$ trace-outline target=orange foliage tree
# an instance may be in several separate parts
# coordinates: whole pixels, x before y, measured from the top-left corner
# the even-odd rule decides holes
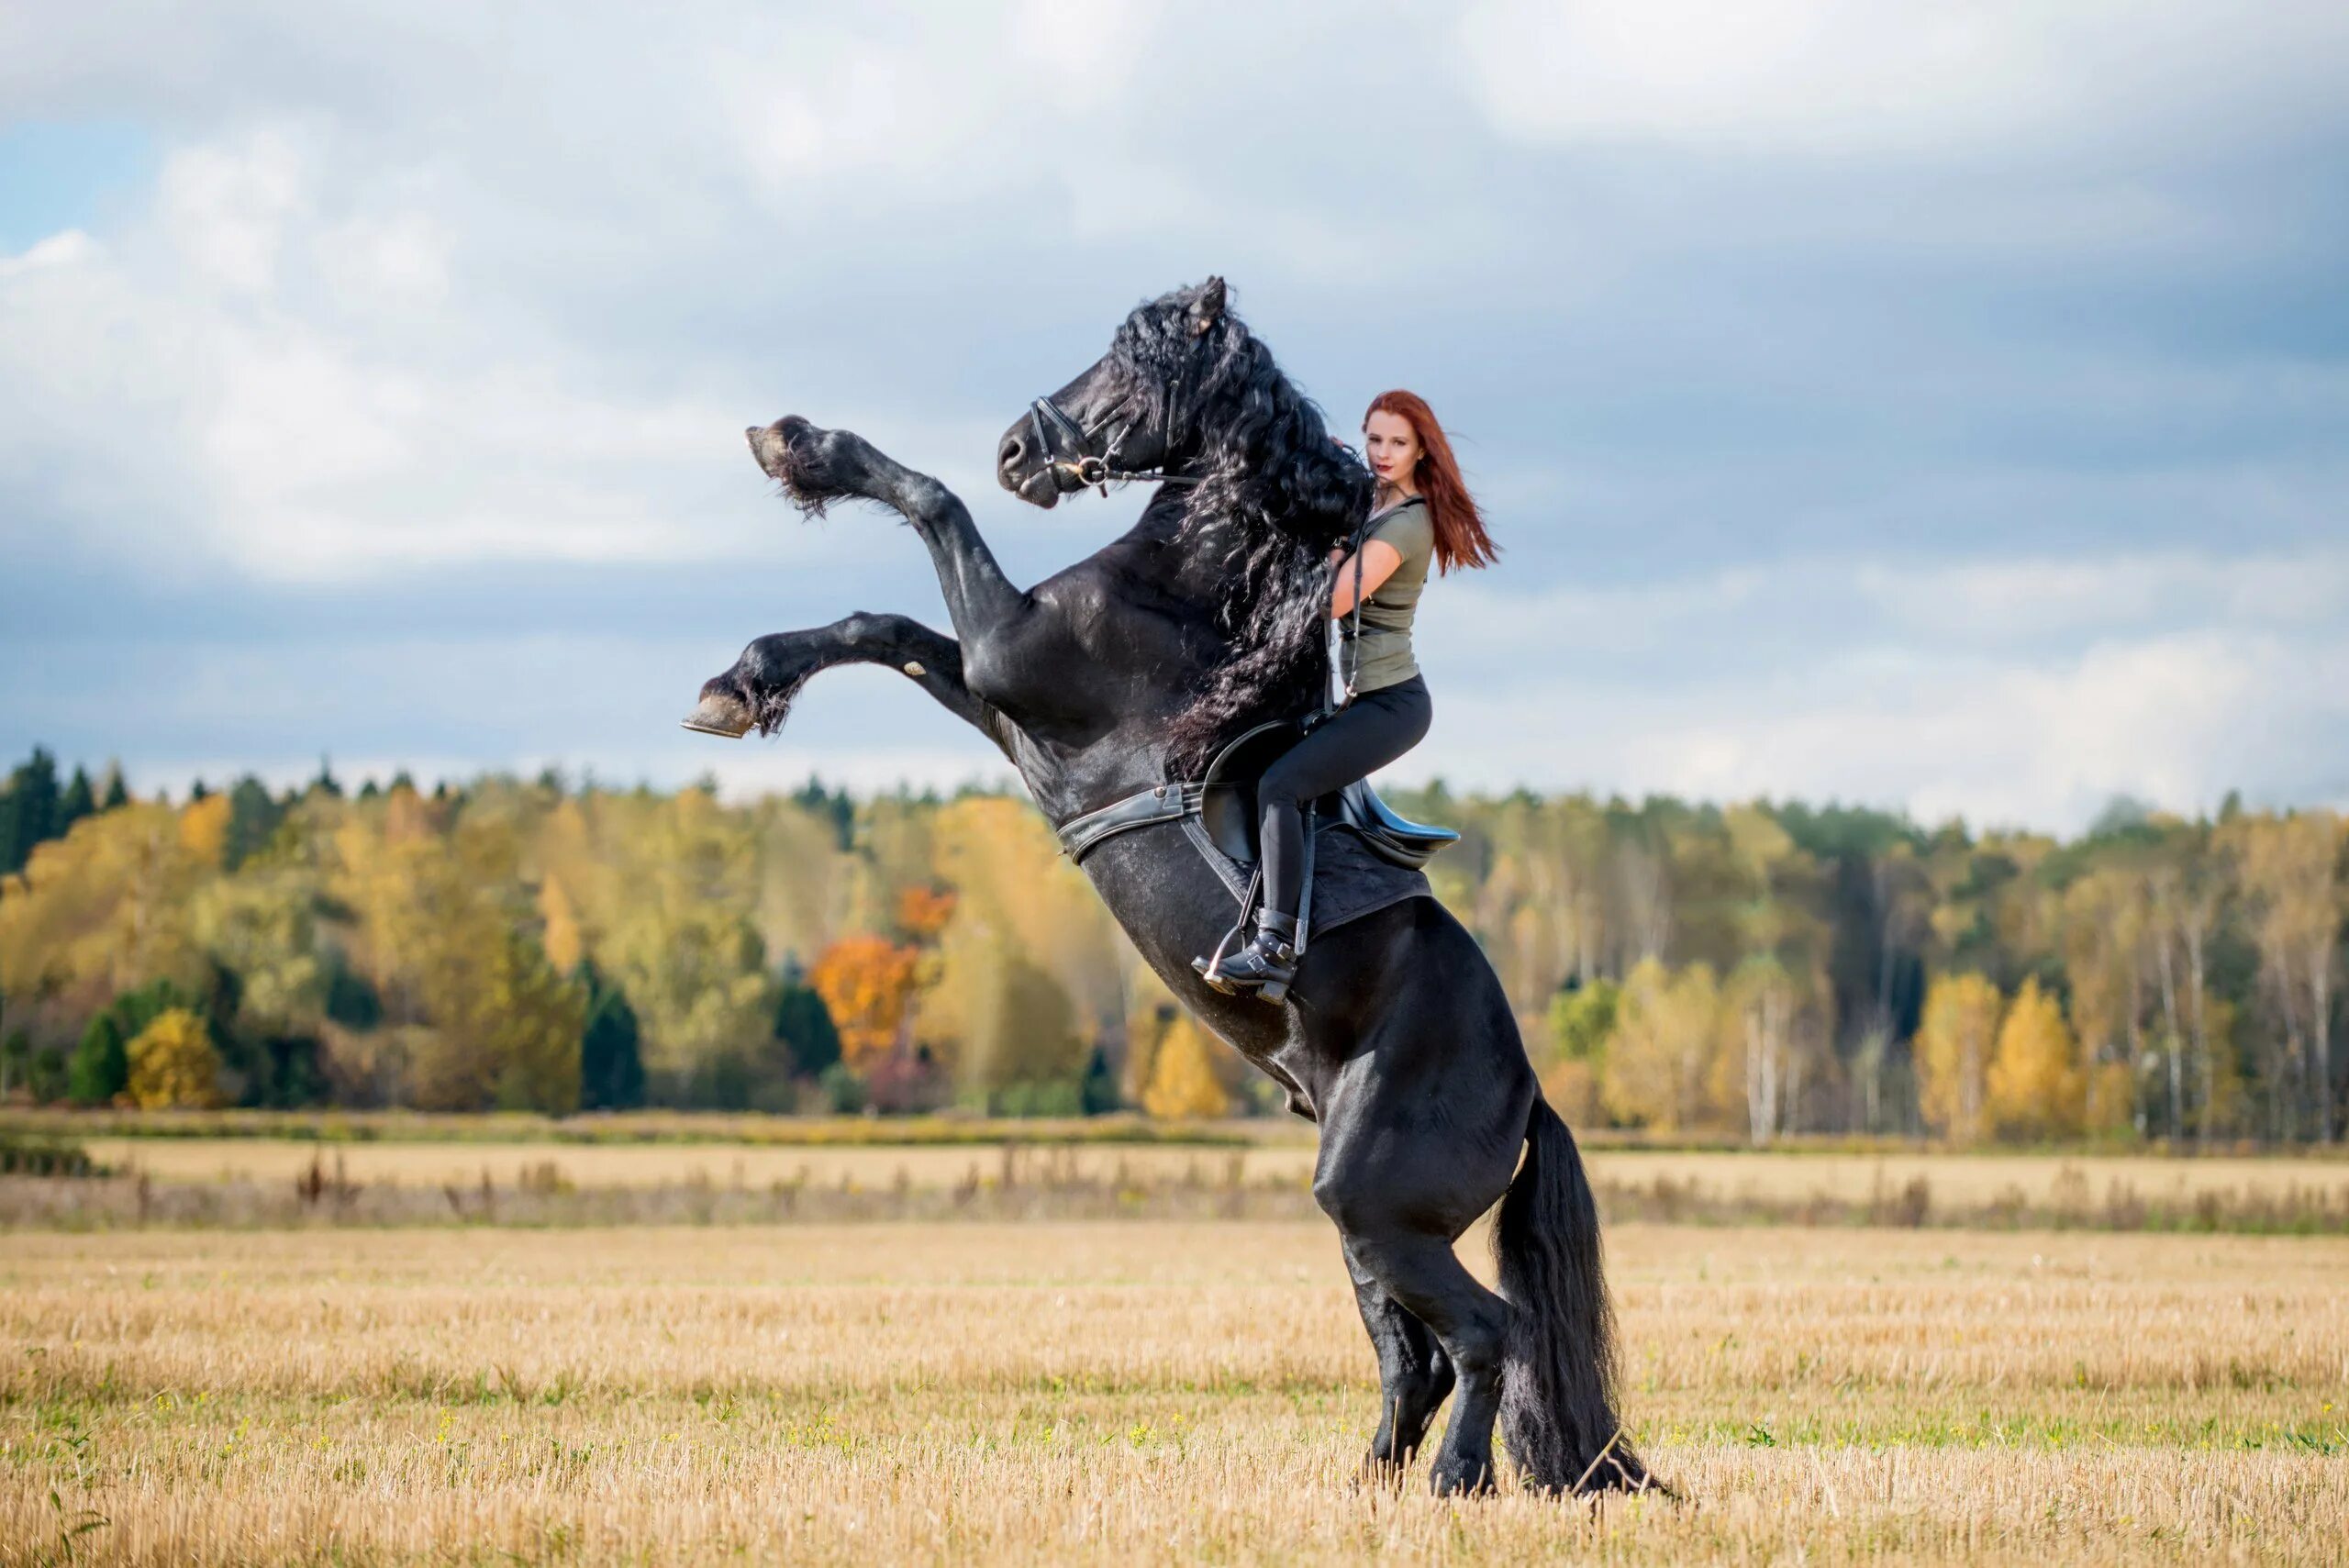
[[[837,940],[822,951],[807,977],[825,1004],[839,1031],[843,1059],[852,1071],[864,1074],[894,1051],[916,984],[918,951],[872,935],[857,935]]]
[[[952,918],[958,898],[952,888],[914,884],[903,888],[897,896],[896,925],[915,943],[934,943]]]

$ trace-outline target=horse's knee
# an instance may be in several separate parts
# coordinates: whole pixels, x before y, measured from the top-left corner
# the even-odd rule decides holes
[[[968,521],[967,509],[957,495],[942,483],[929,474],[910,472],[901,483],[895,499],[900,510],[910,519],[923,522]]]
[[[837,623],[836,628],[844,646],[857,653],[870,653],[877,651],[889,641],[894,617],[874,612],[853,612]]]

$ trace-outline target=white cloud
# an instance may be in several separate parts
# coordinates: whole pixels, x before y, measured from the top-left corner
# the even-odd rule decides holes
[[[357,650],[298,637],[114,653],[118,686],[69,667],[0,703],[0,726],[70,742],[76,714],[106,713],[101,737],[187,726],[170,755],[306,760],[313,737],[358,737],[353,755],[580,761],[676,778],[707,762],[744,787],[803,772],[952,784],[992,756],[916,696],[851,674],[818,686],[792,734],[768,747],[649,740],[750,634],[865,606],[937,615],[927,562],[904,529],[856,509],[803,528],[749,467],[740,428],[789,409],[860,429],[964,491],[1016,576],[1039,577],[1121,527],[1139,498],[1040,515],[992,501],[992,439],[1029,395],[1096,353],[1124,305],[1175,280],[1224,270],[1293,373],[1349,417],[1355,394],[1407,377],[1460,409],[1511,556],[1501,574],[1444,581],[1424,617],[1440,729],[1410,767],[1491,784],[1834,794],[2060,823],[2121,787],[2184,804],[2223,785],[2333,790],[2349,559],[2336,545],[2349,385],[2299,279],[2337,272],[2318,178],[2271,150],[2329,103],[2349,10],[2282,0],[2249,21],[2186,0],[1925,8],[1833,0],[1478,5],[1463,19],[1388,0],[1317,14],[1210,1],[785,10],[727,0],[672,8],[652,48],[640,17],[581,7],[221,0],[197,15],[126,0],[113,8],[21,7],[0,19],[0,97],[57,120],[136,118],[158,138],[155,174],[0,264],[0,573],[69,542],[101,574],[206,580],[274,606],[391,584],[440,636]],[[553,649],[442,619],[439,584],[600,565],[598,606],[629,605],[649,562],[686,562],[776,585],[774,619],[718,628],[691,651],[629,641],[629,608]],[[670,572],[662,625],[693,625],[692,572]],[[478,726],[483,693],[551,717]]]
[[[290,137],[269,131],[236,144],[202,146],[176,151],[166,161],[160,180],[155,202],[161,222],[187,272],[237,295],[262,295],[276,282],[279,252],[286,225],[301,206],[304,171]]]
[[[2229,788],[2266,789],[2288,799],[2336,798],[2349,790],[2340,746],[2349,736],[2349,551],[2336,547],[2286,557],[2161,553],[2089,562],[1794,562],[1644,585],[1517,595],[1481,584],[1444,583],[1427,599],[1422,640],[1437,699],[1437,728],[1396,773],[1500,789],[1529,783],[1706,798],[1839,797],[1901,807],[1920,817],[2078,828],[2114,794],[2130,793],[2183,811],[2210,808]]]
[[[43,269],[71,267],[87,261],[98,254],[99,246],[89,235],[78,229],[68,229],[38,241],[20,253],[14,255],[0,255],[0,280],[19,276]]]
[[[1497,128],[1511,136],[1546,142],[1655,142],[1745,153],[1961,155],[1986,147],[2045,155],[2052,132],[2090,124],[2099,139],[2149,124],[2206,123],[2212,108],[2232,108],[2225,135],[2254,134],[2331,96],[2349,15],[2325,0],[2280,0],[2221,23],[2203,0],[2003,0],[1961,6],[1884,4],[1884,0],[1747,0],[1729,6],[1704,0],[1479,0],[1459,24],[1464,73]]]

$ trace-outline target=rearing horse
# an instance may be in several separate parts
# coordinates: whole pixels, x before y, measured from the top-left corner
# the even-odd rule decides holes
[[[931,553],[956,638],[895,614],[855,614],[827,627],[760,637],[704,688],[688,727],[726,735],[775,731],[805,681],[831,665],[858,662],[896,667],[1002,749],[1055,827],[1177,775],[1251,722],[1308,712],[1325,687],[1329,556],[1368,510],[1370,477],[1228,306],[1219,278],[1138,306],[1099,361],[1008,428],[997,450],[1003,487],[1042,507],[1104,478],[1164,479],[1130,533],[1026,591],[1008,582],[957,496],[852,434],[792,417],[747,432],[757,462],[804,510],[849,497],[878,502],[904,515]],[[1431,1471],[1438,1495],[1491,1487],[1496,1420],[1529,1485],[1555,1492],[1650,1485],[1613,1409],[1612,1333],[1594,1202],[1572,1134],[1541,1095],[1499,981],[1472,936],[1433,898],[1410,897],[1333,929],[1309,947],[1286,1006],[1225,995],[1205,985],[1189,962],[1232,923],[1232,897],[1181,832],[1153,828],[1101,840],[1082,866],[1143,956],[1189,1008],[1287,1092],[1290,1108],[1319,1125],[1313,1195],[1336,1226],[1381,1373],[1384,1413],[1365,1464],[1390,1476],[1409,1462],[1447,1396],[1458,1397]],[[1479,1284],[1455,1256],[1456,1239],[1496,1201],[1499,1295]]]

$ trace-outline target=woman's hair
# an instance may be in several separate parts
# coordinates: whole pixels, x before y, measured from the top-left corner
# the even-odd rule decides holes
[[[1468,491],[1449,442],[1428,404],[1415,393],[1398,389],[1382,393],[1372,401],[1363,417],[1365,426],[1372,414],[1389,413],[1409,423],[1422,450],[1412,479],[1429,508],[1434,534],[1433,554],[1441,573],[1448,573],[1455,564],[1480,568],[1493,563],[1499,550],[1486,530],[1478,507]]]

